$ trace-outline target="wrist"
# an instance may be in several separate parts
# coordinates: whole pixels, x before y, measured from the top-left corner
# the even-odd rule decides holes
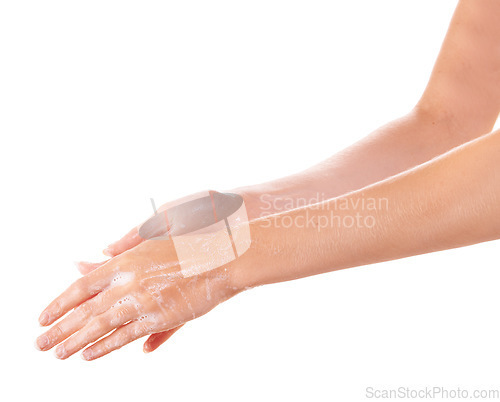
[[[231,273],[230,279],[231,287],[238,292],[262,285],[266,283],[265,276],[274,262],[270,252],[269,251],[272,246],[272,241],[268,240],[269,234],[265,223],[267,218],[254,220],[249,222],[251,242],[249,248],[246,252],[231,263],[230,271]]]
[[[305,256],[302,240],[308,243],[304,247],[313,247],[317,237],[306,229],[287,224],[294,221],[301,211],[297,210],[282,213],[254,220],[249,223],[251,242],[249,249],[231,264],[231,284],[238,292],[266,284],[296,279],[307,275],[308,268],[303,257]]]

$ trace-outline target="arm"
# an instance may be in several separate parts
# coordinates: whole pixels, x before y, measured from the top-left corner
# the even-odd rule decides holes
[[[500,56],[498,45],[500,41],[500,2],[496,0],[460,0],[453,17],[427,86],[416,106],[406,115],[379,128],[365,138],[317,165],[299,173],[269,182],[240,188],[234,191],[244,195],[250,219],[284,211],[283,199],[310,199],[316,197],[318,193],[329,199],[367,186],[421,164],[483,134],[490,132],[494,125],[500,109]],[[137,245],[139,240],[133,231],[106,249],[106,254],[113,257]],[[86,272],[95,266],[85,265],[82,269]],[[268,201],[272,201],[273,207],[267,208]],[[261,198],[265,193],[266,201]]]
[[[111,260],[74,283],[42,312],[40,320],[41,325],[50,325],[74,308],[71,313],[38,338],[37,344],[40,349],[47,350],[58,344],[56,356],[63,359],[92,343],[82,354],[86,360],[96,359],[142,336],[171,330],[209,311],[218,304],[242,291],[259,285],[290,280],[335,270],[451,248],[500,238],[500,131],[486,135],[416,168],[353,193],[318,204],[255,220],[250,225],[252,242],[249,250],[237,259],[214,269],[200,269],[198,255],[186,255],[183,261],[177,259],[175,247],[170,240],[149,240]],[[212,237],[204,233],[202,247],[224,244],[219,232]],[[385,200],[380,208],[365,208],[362,200]],[[348,216],[355,217],[360,224],[344,224]],[[194,268],[195,274],[185,275],[181,266]],[[340,221],[331,218],[331,211],[340,217]],[[228,251],[219,248],[218,254]]]
[[[454,14],[427,86],[416,106],[406,115],[379,128],[365,138],[317,165],[299,173],[269,182],[240,188],[234,191],[244,195],[250,219],[285,211],[283,199],[314,199],[319,193],[326,199],[336,197],[380,181],[423,163],[460,145],[492,130],[500,110],[500,53],[497,46],[500,41],[500,0],[460,0]],[[106,254],[113,257],[137,245],[139,240],[133,231],[107,248]],[[93,267],[84,266],[84,272]],[[273,206],[268,208],[270,200]]]
[[[247,287],[289,280],[345,268],[369,264],[474,244],[500,238],[500,131],[496,131],[455,149],[427,163],[359,191],[319,204],[260,219],[252,222],[252,235],[257,241],[251,254],[242,257],[243,261],[236,271],[235,282],[238,286]]]
[[[500,109],[500,51],[498,45],[500,41],[500,2],[496,0],[460,0],[456,9],[426,89],[414,109],[404,116],[376,130],[367,137],[316,166],[292,176],[267,183],[242,189],[250,199],[251,214],[255,217],[284,210],[281,197],[311,199],[318,194],[324,194],[324,199],[334,197],[359,189],[423,163],[445,152],[492,130]],[[261,194],[266,194],[266,200],[271,200],[279,208],[267,209],[261,198]]]
[[[500,53],[497,45],[500,41],[500,0],[461,0],[456,9],[426,89],[414,109],[404,116],[376,130],[364,139],[304,172],[270,182],[241,188],[236,191],[244,196],[250,219],[285,211],[293,201],[299,199],[314,200],[319,195],[325,199],[339,196],[350,191],[354,191],[423,163],[492,129],[500,109]],[[129,234],[107,248],[106,254],[113,257],[139,244],[141,240],[133,229]],[[145,345],[145,350],[154,350],[175,331],[163,334],[155,334]],[[85,274],[103,264],[78,263],[79,269]]]

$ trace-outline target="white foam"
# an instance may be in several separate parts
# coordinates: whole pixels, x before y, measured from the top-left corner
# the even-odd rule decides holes
[[[110,287],[121,286],[126,284],[132,282],[136,275],[132,272],[118,272],[113,278],[110,284]]]

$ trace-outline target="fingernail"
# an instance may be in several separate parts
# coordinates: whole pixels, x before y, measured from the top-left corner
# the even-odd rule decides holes
[[[56,348],[55,353],[56,358],[60,359],[64,358],[66,353],[64,345],[60,345]]]
[[[113,257],[113,255],[111,251],[111,249],[112,248],[108,247],[103,250],[103,254],[110,257]]]
[[[91,360],[93,355],[92,351],[90,349],[86,349],[81,355],[82,359],[86,360],[87,361]]]
[[[37,338],[36,345],[39,350],[42,350],[49,345],[49,340],[47,336],[43,335]]]
[[[44,326],[45,325],[49,322],[49,314],[46,312],[44,312],[40,315],[39,320],[40,325]]]

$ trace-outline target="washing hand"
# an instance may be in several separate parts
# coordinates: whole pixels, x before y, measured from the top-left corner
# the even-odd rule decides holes
[[[231,284],[231,262],[244,253],[250,245],[247,217],[242,197],[235,194],[223,194],[211,191],[196,194],[166,205],[155,212],[154,216],[107,249],[106,253],[114,258],[102,263],[78,263],[79,269],[85,276],[76,282],[46,308],[39,318],[42,325],[49,325],[73,308],[76,310],[37,339],[37,346],[42,350],[47,350],[64,341],[56,350],[56,357],[66,358],[115,329],[113,333],[86,350],[82,357],[88,360],[97,358],[135,339],[148,334],[155,334],[145,343],[145,350],[150,351],[163,342],[184,323],[205,313],[222,301],[236,294],[240,290]]]
[[[240,290],[231,283],[232,262],[219,268],[184,278],[171,240],[149,240],[112,259],[75,282],[46,308],[40,316],[40,323],[45,326],[50,325],[74,308],[71,313],[38,338],[37,345],[42,350],[48,350],[57,345],[56,352],[57,358],[65,359],[112,331],[113,332],[86,349],[81,356],[89,361],[98,358],[143,336],[170,330],[209,311],[221,302],[237,294]]]
[[[147,236],[143,233],[139,233],[141,227],[134,227],[130,232],[117,241],[109,245],[103,252],[106,255],[113,258],[133,248],[143,242]],[[143,350],[148,353],[155,350],[172,336],[182,325],[167,331],[151,334],[144,344]],[[96,263],[81,261],[76,263],[78,269],[84,276],[108,262],[109,260]],[[247,213],[252,217],[263,213],[259,212],[258,197],[246,197],[245,205],[247,209]],[[161,213],[176,205],[182,204],[185,200],[200,197],[201,193],[197,193],[169,203],[164,204],[155,212]],[[207,211],[210,216],[212,212],[210,204],[210,210]],[[271,214],[273,211],[269,211]]]

